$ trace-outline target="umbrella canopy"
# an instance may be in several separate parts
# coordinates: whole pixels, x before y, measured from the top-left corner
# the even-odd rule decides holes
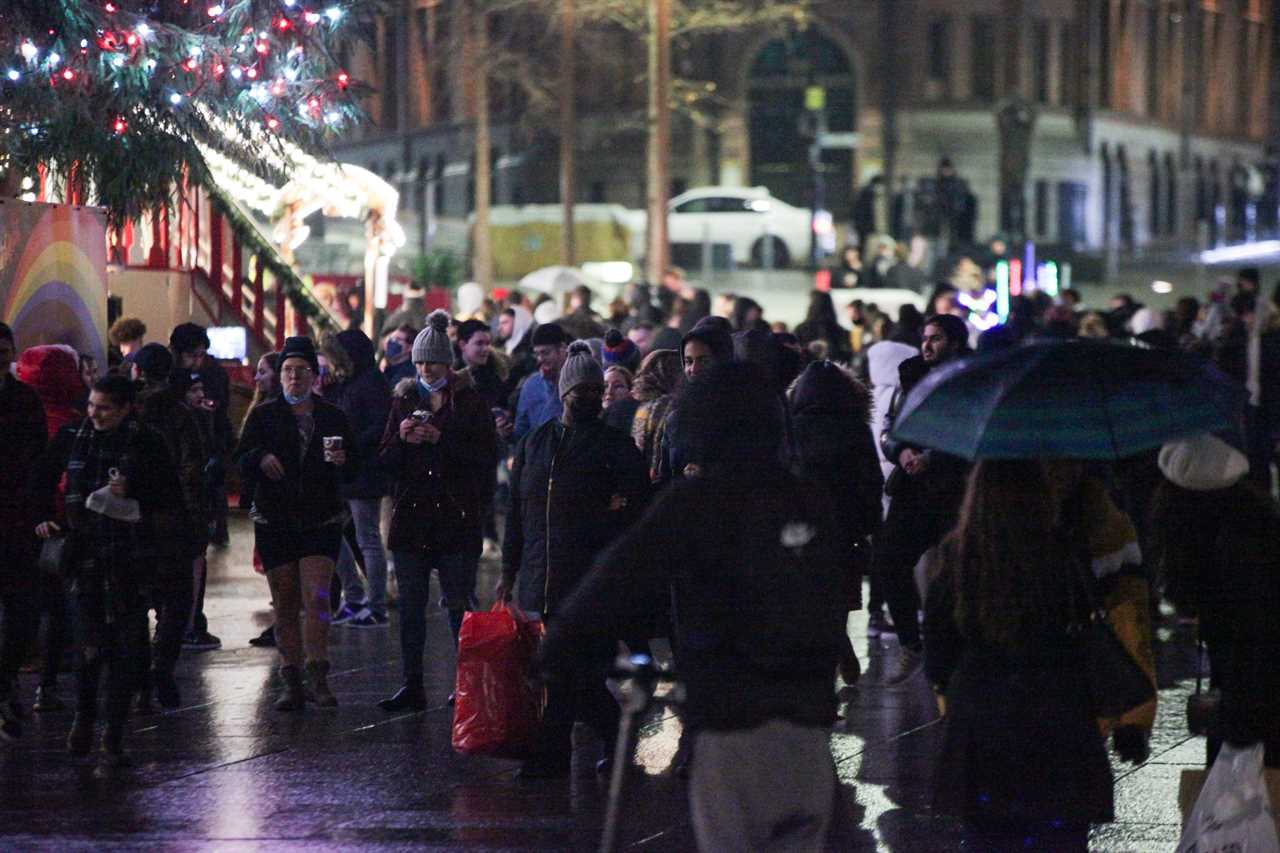
[[[537,291],[551,295],[567,293],[580,285],[585,285],[594,289],[599,288],[601,284],[578,268],[563,266],[549,266],[534,271],[524,276],[517,285],[520,289]]]
[[[944,365],[930,373],[908,396],[891,433],[895,440],[943,451],[971,460],[1039,458],[1116,459],[1132,455],[1189,434],[1236,428],[1245,398],[1243,389],[1217,370],[1178,351],[1148,349],[1109,341],[1038,341]]]

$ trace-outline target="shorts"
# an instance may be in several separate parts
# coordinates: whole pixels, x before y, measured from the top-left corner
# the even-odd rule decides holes
[[[255,546],[262,564],[267,572],[285,565],[292,564],[309,557],[323,557],[335,562],[339,554],[343,531],[342,524],[333,523],[314,530],[304,531],[277,530],[265,525],[255,525]]]

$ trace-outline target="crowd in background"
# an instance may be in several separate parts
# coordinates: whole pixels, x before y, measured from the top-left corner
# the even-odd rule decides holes
[[[548,623],[543,659],[550,677],[541,739],[520,773],[531,780],[569,773],[573,723],[589,723],[605,744],[599,767],[608,767],[620,715],[604,676],[619,639],[634,649],[668,636],[688,692],[680,766],[692,774],[691,803],[704,849],[722,849],[768,825],[820,843],[830,822],[834,773],[825,735],[836,716],[835,677],[852,686],[862,673],[845,625],[869,578],[868,633],[900,640],[883,687],[927,677],[950,717],[937,802],[993,838],[1041,837],[1045,849],[1078,849],[1090,822],[1111,820],[1111,777],[1103,737],[1128,761],[1145,760],[1155,703],[1097,725],[1062,634],[1079,604],[1070,581],[1083,564],[1113,613],[1124,612],[1130,649],[1153,679],[1152,626],[1162,595],[1199,618],[1216,685],[1237,697],[1220,738],[1267,742],[1270,762],[1280,759],[1276,675],[1262,651],[1280,649],[1268,608],[1278,602],[1271,473],[1280,430],[1280,312],[1249,269],[1203,304],[1187,297],[1166,313],[1117,295],[1107,310],[1084,310],[1078,294],[1016,296],[1007,323],[981,331],[950,285],[939,285],[923,313],[907,304],[894,317],[856,300],[841,320],[828,291],[814,290],[805,320],[793,329],[770,322],[756,301],[691,287],[674,268],[660,283],[633,285],[600,311],[586,286],[561,299],[463,286],[453,315],[409,298],[373,341],[357,328],[313,339],[294,336],[256,363],[253,399],[241,423],[232,423],[232,387],[201,326],[180,324],[161,345],[133,318],[112,325],[113,361],[104,377],[68,346],[36,346],[16,354],[12,332],[0,326],[4,644],[0,662],[0,736],[22,734],[17,674],[45,620],[34,710],[56,712],[66,648],[76,648],[77,690],[67,749],[90,752],[105,691],[103,755],[123,765],[125,721],[131,712],[182,704],[175,668],[181,653],[219,647],[204,615],[207,549],[227,545],[229,482],[253,525],[255,566],[267,577],[276,623],[252,642],[280,650],[281,713],[338,704],[327,677],[330,628],[385,629],[396,590],[403,685],[379,705],[390,713],[426,708],[423,677],[432,572],[456,643],[465,612],[479,606],[478,561],[501,557],[496,598]],[[903,397],[932,371],[957,359],[1039,338],[1111,337],[1145,347],[1189,350],[1212,362],[1249,392],[1242,441],[1205,436],[1102,469],[1062,460],[976,464],[887,437]]]

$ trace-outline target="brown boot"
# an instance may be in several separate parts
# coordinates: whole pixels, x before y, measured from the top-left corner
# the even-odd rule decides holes
[[[306,697],[303,685],[302,674],[296,666],[286,665],[280,668],[280,677],[284,685],[284,690],[274,706],[276,710],[284,712],[302,711],[305,707]]]
[[[308,693],[308,698],[317,705],[323,707],[335,707],[338,703],[336,698],[331,692],[327,683],[327,677],[330,666],[329,661],[309,661],[305,664]]]

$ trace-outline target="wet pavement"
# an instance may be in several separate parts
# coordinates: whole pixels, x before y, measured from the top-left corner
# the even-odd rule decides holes
[[[274,712],[276,652],[247,644],[271,619],[265,580],[250,569],[247,524],[236,519],[231,549],[214,553],[206,609],[212,632],[222,637],[222,650],[184,654],[178,673],[184,701],[180,710],[131,717],[127,744],[137,762],[133,768],[103,772],[92,759],[72,759],[63,749],[71,712],[32,714],[21,742],[0,749],[0,849],[280,849],[591,850],[598,842],[608,786],[591,769],[598,748],[583,731],[571,779],[533,783],[515,780],[515,762],[458,755],[450,747],[452,651],[444,612],[434,611],[429,622],[428,711],[388,716],[374,705],[399,685],[396,629],[332,629],[333,688],[340,707],[291,715]],[[839,824],[829,847],[840,850],[938,851],[962,849],[959,826],[929,811],[931,767],[941,733],[932,696],[921,678],[904,688],[884,689],[873,683],[895,648],[893,639],[867,641],[863,613],[851,617],[851,635],[868,671],[859,689],[844,689],[843,719],[832,733],[832,747],[842,785]],[[1094,829],[1090,849],[1101,851],[1167,851],[1175,848],[1180,826],[1177,796],[1180,773],[1203,763],[1204,741],[1186,736],[1182,705],[1193,684],[1194,652],[1189,634],[1170,625],[1160,631],[1161,702],[1149,761],[1138,767],[1115,762],[1117,822]],[[644,727],[621,835],[625,850],[693,851],[685,784],[670,773],[680,729],[672,715],[655,712]],[[498,566],[484,563],[479,586],[482,597],[492,588]],[[35,676],[23,675],[24,698],[29,706]],[[70,675],[62,677],[62,697],[70,700],[74,685]]]

